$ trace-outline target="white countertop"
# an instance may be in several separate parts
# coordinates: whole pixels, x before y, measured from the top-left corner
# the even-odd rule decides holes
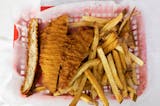
[[[30,104],[14,104],[15,99],[13,97],[12,101],[8,101],[7,97],[7,93],[9,95],[3,88],[8,81],[9,83],[9,80],[2,80],[7,78],[5,77],[12,77],[11,73],[13,70],[13,24],[16,18],[24,8],[28,8],[28,6],[32,7],[36,7],[40,6],[40,0],[0,0],[1,1],[0,6],[0,85],[1,83],[0,89],[0,106],[33,106]],[[147,92],[150,92],[145,97],[145,98],[138,100],[138,104],[134,103],[129,106],[151,106],[151,105],[155,106],[159,106],[160,104],[160,53],[160,1],[158,0],[132,0],[138,3],[136,4],[139,5],[143,8],[141,8],[145,15],[146,28],[147,48],[147,53],[148,71],[153,74],[148,78],[149,83],[150,81],[150,86]],[[52,3],[57,5],[58,4],[68,2],[67,0],[52,0],[53,2]],[[44,0],[41,4],[43,4],[47,5],[47,2],[44,3]],[[1,95],[2,91],[4,95]],[[50,0],[48,0],[51,4]],[[70,1],[74,1],[76,0],[72,0]],[[4,92],[6,92],[6,96],[5,94]],[[123,105],[119,105],[117,106],[121,106]]]

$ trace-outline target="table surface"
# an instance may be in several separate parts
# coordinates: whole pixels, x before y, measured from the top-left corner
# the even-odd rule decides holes
[[[5,0],[1,0],[0,7],[0,83],[2,87],[0,87],[0,106],[33,106],[30,104],[25,104],[27,103],[21,104],[14,104],[16,100],[14,98],[10,101],[9,102],[6,95],[8,94],[9,95],[3,88],[8,81],[7,80],[3,80],[4,78],[12,76],[10,71],[13,71],[13,26],[14,22],[21,11],[29,6],[34,7],[39,7],[40,5],[40,0]],[[134,106],[149,106],[153,105],[157,106],[160,105],[160,100],[159,102],[160,94],[160,72],[159,68],[160,64],[160,34],[160,27],[159,29],[160,23],[160,1],[158,0],[132,0],[139,3],[137,5],[141,5],[146,17],[145,18],[146,29],[147,53],[148,71],[153,74],[148,78],[148,80],[151,84],[150,83],[151,86],[147,89],[149,90],[149,94],[146,98],[138,100],[139,104],[137,103],[131,105]],[[42,0],[41,4],[48,5],[48,4],[52,4],[57,5],[69,2],[73,2],[76,0]],[[1,92],[6,92],[6,94]],[[79,0],[82,1],[84,0]]]

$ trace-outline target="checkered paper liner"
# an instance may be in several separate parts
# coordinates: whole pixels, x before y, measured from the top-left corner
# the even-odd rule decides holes
[[[26,63],[27,43],[27,28],[29,19],[33,17],[37,17],[40,18],[39,22],[41,26],[43,26],[47,23],[51,21],[51,19],[57,18],[59,16],[63,14],[69,14],[70,18],[69,19],[70,22],[76,22],[81,21],[81,17],[85,15],[99,17],[105,18],[108,17],[116,17],[124,8],[131,9],[133,8],[133,6],[127,5],[120,5],[116,4],[113,2],[88,2],[88,4],[86,3],[76,3],[72,4],[62,5],[56,7],[48,6],[42,6],[41,9],[42,10],[40,14],[36,16],[33,16],[33,13],[29,13],[27,17],[29,18],[21,18],[15,25],[14,45],[15,51],[17,55],[15,55],[15,67],[20,76],[24,76],[26,67]],[[140,14],[131,18],[132,22],[132,28],[136,45],[136,48],[132,52],[139,57],[144,61],[144,65],[142,67],[138,67],[136,68],[137,74],[140,84],[137,88],[137,94],[140,96],[143,92],[146,87],[147,83],[147,73],[146,48],[145,33],[143,19],[141,12],[137,8],[137,10]],[[104,87],[104,91],[107,92],[107,96],[110,95],[110,98],[114,96],[107,91],[111,88],[107,87]],[[21,52],[21,54],[18,53]]]

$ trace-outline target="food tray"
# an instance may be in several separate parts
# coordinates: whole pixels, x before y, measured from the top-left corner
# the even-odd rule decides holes
[[[51,19],[53,19],[63,14],[69,14],[70,16],[70,22],[76,22],[81,20],[81,16],[86,15],[100,17],[114,17],[124,8],[132,9],[134,7],[133,5],[125,4],[115,4],[114,2],[110,1],[86,1],[88,2],[73,3],[65,5],[60,5],[56,7],[49,8],[46,10],[39,13],[35,16],[34,17],[40,18],[41,20],[40,19],[41,26],[42,26],[51,21]],[[137,67],[137,73],[140,83],[140,84],[137,89],[137,92],[139,96],[142,95],[147,85],[147,69],[146,50],[145,33],[143,19],[140,9],[139,11],[137,7],[137,10],[140,14],[134,17],[132,17],[132,27],[133,29],[136,42],[136,48],[134,51],[134,53],[138,56],[144,61],[144,65],[141,67]],[[25,72],[24,72],[26,64],[25,61],[26,61],[27,43],[27,27],[29,19],[29,18],[25,19],[21,18],[15,25],[15,30],[14,43],[15,53],[19,55],[15,55],[15,68],[19,75],[23,76]],[[45,98],[45,96],[43,95],[39,95],[38,93],[38,98]],[[55,98],[60,98],[58,97],[46,96],[50,98],[50,99]],[[61,98],[67,98],[69,99],[71,97],[61,96]],[[33,16],[32,14],[30,18],[33,17]],[[21,52],[21,54],[19,54],[17,53]],[[35,94],[34,98],[36,96]]]

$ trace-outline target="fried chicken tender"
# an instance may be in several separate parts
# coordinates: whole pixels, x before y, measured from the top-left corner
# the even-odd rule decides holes
[[[64,61],[62,65],[62,69],[60,71],[58,86],[58,88],[59,90],[63,89],[68,86],[69,81],[71,80],[76,73],[78,68],[83,60],[87,57],[89,52],[89,48],[92,42],[93,38],[93,30],[91,29],[78,28],[74,30],[76,31],[71,32],[71,35],[68,35],[69,40],[65,41],[63,48],[63,52],[64,51],[62,56]]]
[[[64,42],[67,38],[66,34],[67,34],[68,27],[67,26],[68,20],[68,16],[66,15],[64,15],[59,17],[55,20],[54,20],[46,27],[44,29],[41,33],[40,36],[40,57],[39,61],[42,71],[42,82],[43,86],[44,86],[52,93],[54,93],[56,91],[58,78],[60,68],[62,61],[61,52],[62,54],[62,49],[61,49],[64,43]]]
[[[82,61],[87,57],[89,52],[89,48],[92,42],[93,36],[93,29],[89,28],[76,28],[69,33],[67,36],[68,32],[68,17],[67,15],[63,15],[58,18],[57,19],[52,21],[48,26],[44,28],[40,35],[40,58],[39,62],[42,70],[42,82],[45,87],[52,93],[54,93],[58,88],[58,90],[63,89],[68,86],[69,81],[70,81],[76,72]]]

